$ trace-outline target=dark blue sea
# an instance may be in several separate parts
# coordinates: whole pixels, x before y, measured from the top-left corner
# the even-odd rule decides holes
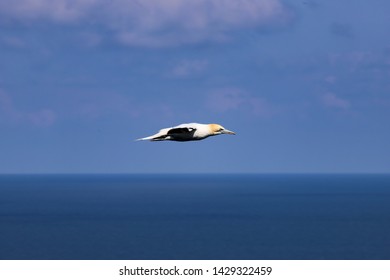
[[[337,259],[390,259],[390,175],[0,175],[0,259],[219,259]]]

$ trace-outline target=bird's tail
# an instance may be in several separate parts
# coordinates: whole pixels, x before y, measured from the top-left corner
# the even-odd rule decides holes
[[[151,136],[146,137],[142,138],[136,139],[136,141],[145,141],[143,140],[157,141],[166,140],[167,135],[166,130],[168,129],[162,129],[157,133]]]
[[[156,134],[148,137],[146,137],[137,139],[134,141],[143,141],[147,140],[154,141],[159,141],[166,140],[167,138],[167,136],[163,134],[159,133]]]
[[[140,138],[135,140],[136,141],[140,141],[151,140],[152,141],[153,140],[153,136],[149,136],[149,137]]]

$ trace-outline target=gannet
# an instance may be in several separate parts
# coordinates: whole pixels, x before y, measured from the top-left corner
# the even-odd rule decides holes
[[[181,124],[177,126],[162,129],[157,133],[151,136],[143,138],[137,139],[137,141],[141,140],[160,141],[168,140],[175,141],[188,141],[201,140],[206,138],[210,136],[225,134],[229,134],[236,135],[233,131],[228,130],[218,124],[207,124],[191,123],[186,124]]]

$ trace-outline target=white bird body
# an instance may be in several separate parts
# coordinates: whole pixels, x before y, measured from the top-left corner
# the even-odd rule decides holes
[[[166,140],[177,141],[188,141],[201,140],[206,138],[212,136],[223,134],[235,134],[235,133],[224,128],[220,125],[216,124],[207,124],[191,123],[186,124],[181,124],[177,126],[162,129],[157,133],[151,136],[143,138],[137,139],[138,140],[162,141]]]

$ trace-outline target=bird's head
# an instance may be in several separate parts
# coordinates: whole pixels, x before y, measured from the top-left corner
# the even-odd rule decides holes
[[[236,134],[232,131],[226,129],[222,126],[218,124],[211,124],[209,125],[211,132],[212,135],[229,134],[235,135]]]

